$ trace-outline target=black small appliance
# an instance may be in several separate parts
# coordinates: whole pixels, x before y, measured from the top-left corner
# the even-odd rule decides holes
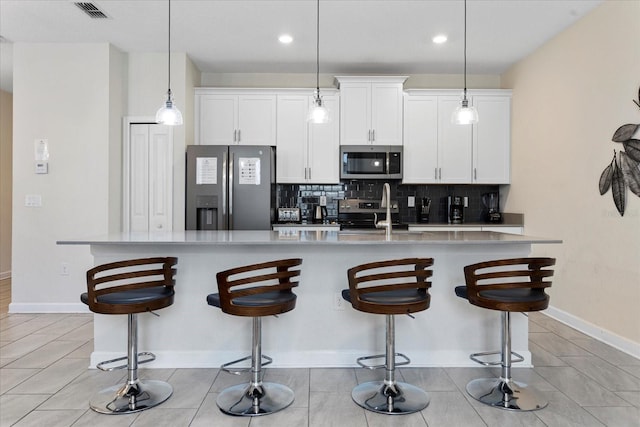
[[[484,217],[486,222],[491,223],[502,223],[502,216],[499,210],[499,192],[490,192],[482,195],[482,200],[484,207]]]
[[[462,224],[464,220],[464,207],[463,198],[460,196],[449,196],[449,223],[454,224]]]
[[[431,199],[426,197],[420,199],[420,203],[417,210],[417,221],[420,223],[428,223],[429,219],[431,203]]]

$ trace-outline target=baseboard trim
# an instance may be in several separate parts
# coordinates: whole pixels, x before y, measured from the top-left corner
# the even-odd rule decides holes
[[[549,306],[543,313],[595,339],[613,347],[636,358],[640,359],[640,343],[637,343],[588,322],[562,310]]]
[[[11,302],[8,308],[9,313],[90,313],[90,311],[86,305],[82,303],[17,303]]]

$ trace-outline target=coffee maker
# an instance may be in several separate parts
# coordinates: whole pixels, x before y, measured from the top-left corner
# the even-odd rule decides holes
[[[499,210],[499,192],[490,192],[482,195],[482,200],[484,207],[484,217],[486,222],[491,223],[502,223],[502,216]]]
[[[462,224],[464,220],[464,204],[462,196],[448,196],[448,222],[451,224]]]
[[[420,223],[429,223],[429,218],[431,202],[430,198],[425,197],[420,199],[420,203],[417,210],[417,221]]]

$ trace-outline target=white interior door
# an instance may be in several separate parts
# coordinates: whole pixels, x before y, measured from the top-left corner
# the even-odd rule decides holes
[[[129,219],[129,231],[139,232],[154,231],[172,231],[173,179],[173,136],[172,129],[168,126],[152,124],[131,124],[130,128],[129,149],[129,164],[125,171],[128,175],[129,189],[128,193],[129,199],[128,207],[129,212],[125,212]]]

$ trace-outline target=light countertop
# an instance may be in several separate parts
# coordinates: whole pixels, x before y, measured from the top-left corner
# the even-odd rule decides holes
[[[270,245],[277,244],[336,245],[347,244],[384,245],[423,244],[436,245],[489,244],[530,243],[562,243],[558,239],[501,233],[486,231],[443,231],[415,232],[403,230],[393,232],[391,238],[387,240],[383,230],[362,232],[356,230],[334,231],[307,231],[287,230],[283,231],[251,230],[236,230],[232,231],[191,231],[128,233],[120,233],[102,236],[59,240],[57,243],[63,245],[173,245]]]

